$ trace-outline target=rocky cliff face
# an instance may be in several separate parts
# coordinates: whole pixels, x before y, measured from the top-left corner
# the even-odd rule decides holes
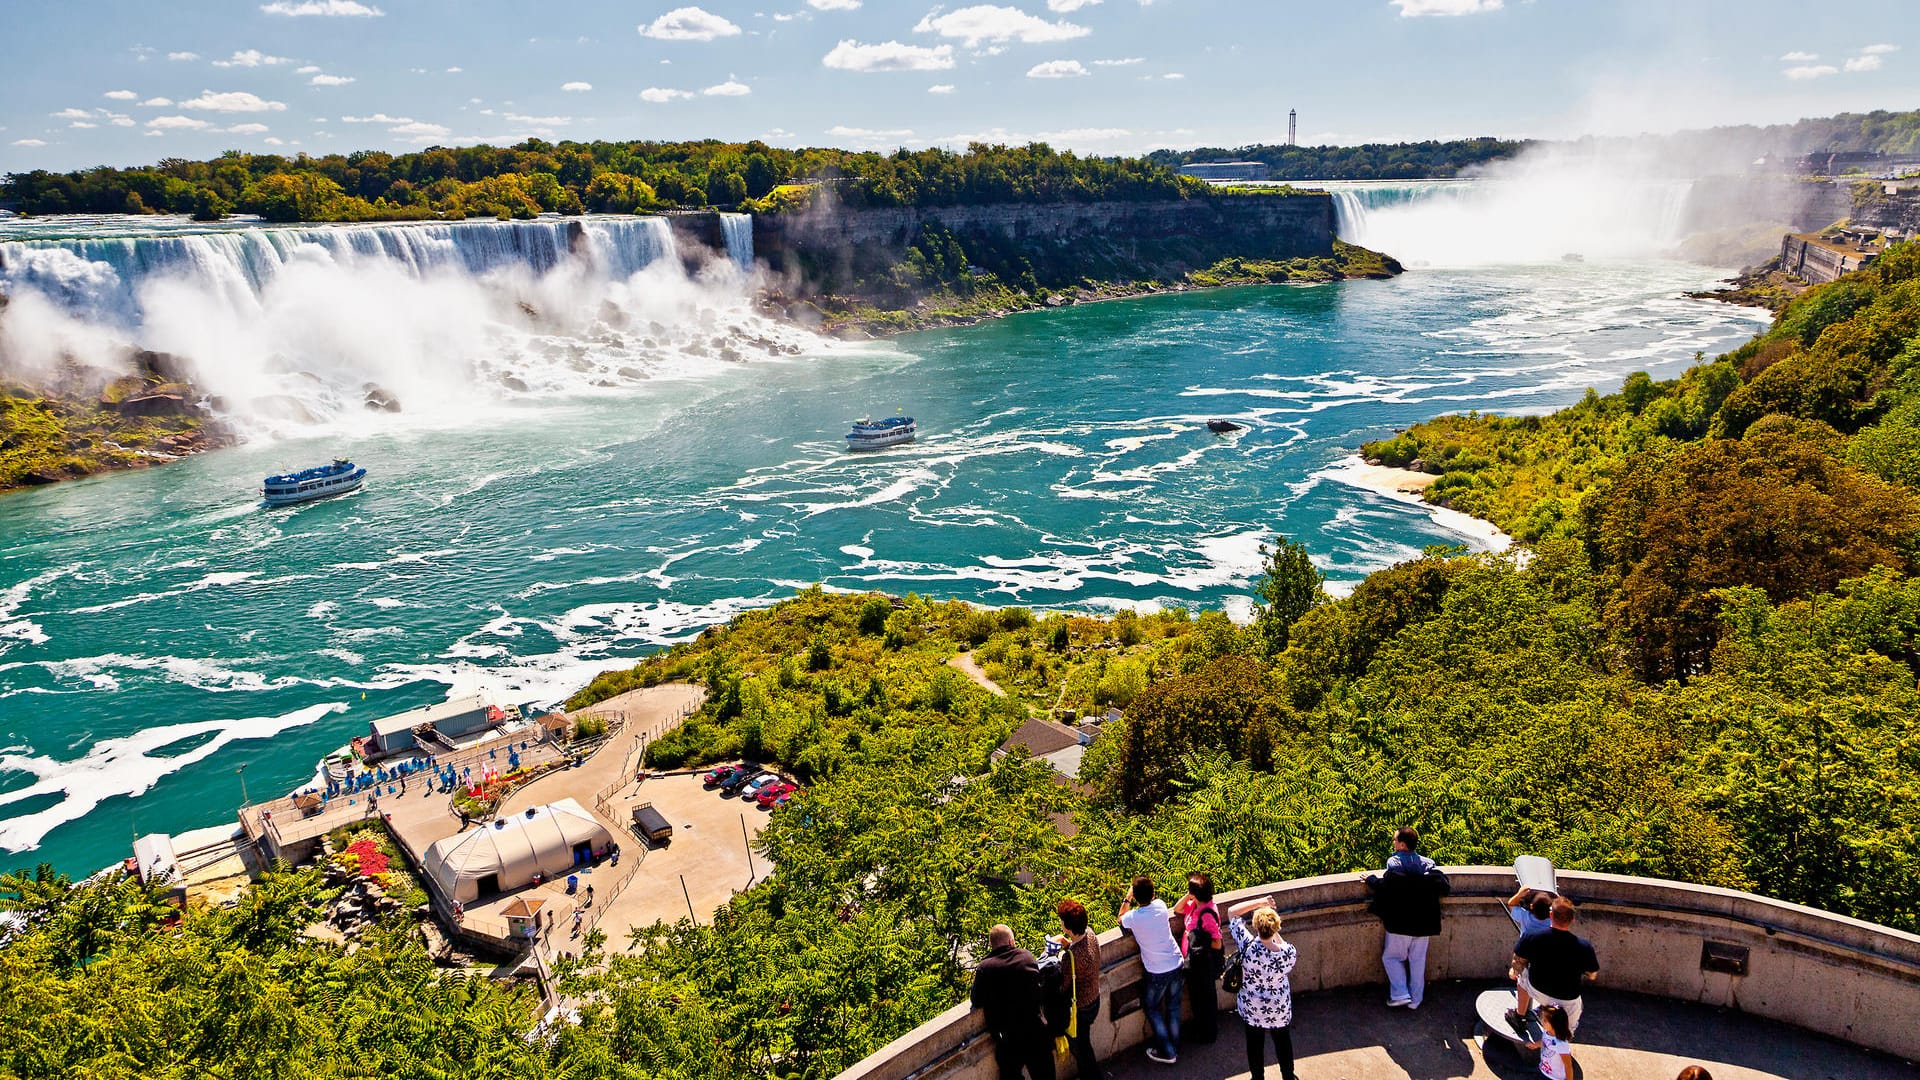
[[[1329,257],[1333,255],[1334,211],[1330,196],[1315,194],[1228,196],[1186,200],[860,209],[814,208],[798,214],[757,215],[754,222],[755,252],[776,271],[800,275],[825,290],[839,289],[895,266],[930,225],[950,233],[979,261],[1021,262],[1030,265],[1040,285],[1050,287],[1080,279],[1172,279],[1230,257],[1264,260]]]

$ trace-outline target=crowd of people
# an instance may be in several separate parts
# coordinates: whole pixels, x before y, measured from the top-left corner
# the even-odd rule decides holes
[[[1148,1031],[1146,1057],[1157,1064],[1176,1065],[1183,1045],[1211,1044],[1218,1039],[1218,988],[1231,992],[1245,1032],[1247,1069],[1252,1080],[1264,1080],[1269,1043],[1284,1080],[1296,1080],[1291,1032],[1293,1009],[1290,979],[1300,953],[1283,935],[1278,906],[1271,895],[1244,900],[1221,912],[1208,874],[1192,873],[1184,896],[1169,907],[1148,876],[1135,877],[1117,911],[1118,926],[1135,940],[1145,975],[1140,997]],[[1040,957],[1019,946],[1010,927],[998,924],[989,933],[989,953],[977,964],[970,1002],[984,1014],[1001,1080],[1054,1080],[1056,1059],[1070,1055],[1080,1078],[1104,1078],[1091,1035],[1101,1009],[1101,952],[1083,903],[1065,899],[1056,908],[1061,933],[1046,939]],[[1506,902],[1518,930],[1508,973],[1516,986],[1514,1007],[1504,1016],[1519,1041],[1538,1052],[1539,1074],[1551,1080],[1568,1080],[1573,1074],[1573,1038],[1581,1020],[1583,988],[1598,977],[1599,962],[1592,944],[1573,932],[1577,906],[1552,890],[1523,887]],[[1418,831],[1401,828],[1381,872],[1364,877],[1372,898],[1369,910],[1383,922],[1385,942],[1381,957],[1390,1008],[1419,1009],[1424,1001],[1427,946],[1442,929],[1442,901],[1452,890],[1446,874],[1418,850]],[[1682,1072],[1677,1080],[1713,1080],[1705,1068],[1695,1065]],[[1235,944],[1231,958],[1224,947],[1227,937]],[[1191,1012],[1183,1026],[1183,997]]]

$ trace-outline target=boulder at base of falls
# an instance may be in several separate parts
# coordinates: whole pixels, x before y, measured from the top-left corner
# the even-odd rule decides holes
[[[365,407],[370,410],[391,413],[401,413],[402,409],[397,397],[375,383],[365,383],[363,389]]]
[[[137,396],[118,401],[102,403],[108,408],[122,415],[148,417],[194,415],[198,410],[184,397],[177,394],[160,393]]]

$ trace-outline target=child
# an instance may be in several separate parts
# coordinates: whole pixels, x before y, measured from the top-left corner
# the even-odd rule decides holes
[[[1547,1004],[1540,1007],[1538,1013],[1543,1030],[1543,1040],[1538,1046],[1540,1055],[1539,1064],[1540,1075],[1551,1080],[1570,1080],[1572,1073],[1571,1029],[1566,1010],[1558,1005]]]

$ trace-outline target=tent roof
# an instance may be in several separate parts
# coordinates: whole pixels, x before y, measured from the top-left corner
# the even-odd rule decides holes
[[[573,799],[567,798],[440,840],[430,847],[424,861],[429,872],[446,887],[459,879],[476,879],[534,861],[544,854],[570,851],[575,844],[609,837],[608,829]]]

